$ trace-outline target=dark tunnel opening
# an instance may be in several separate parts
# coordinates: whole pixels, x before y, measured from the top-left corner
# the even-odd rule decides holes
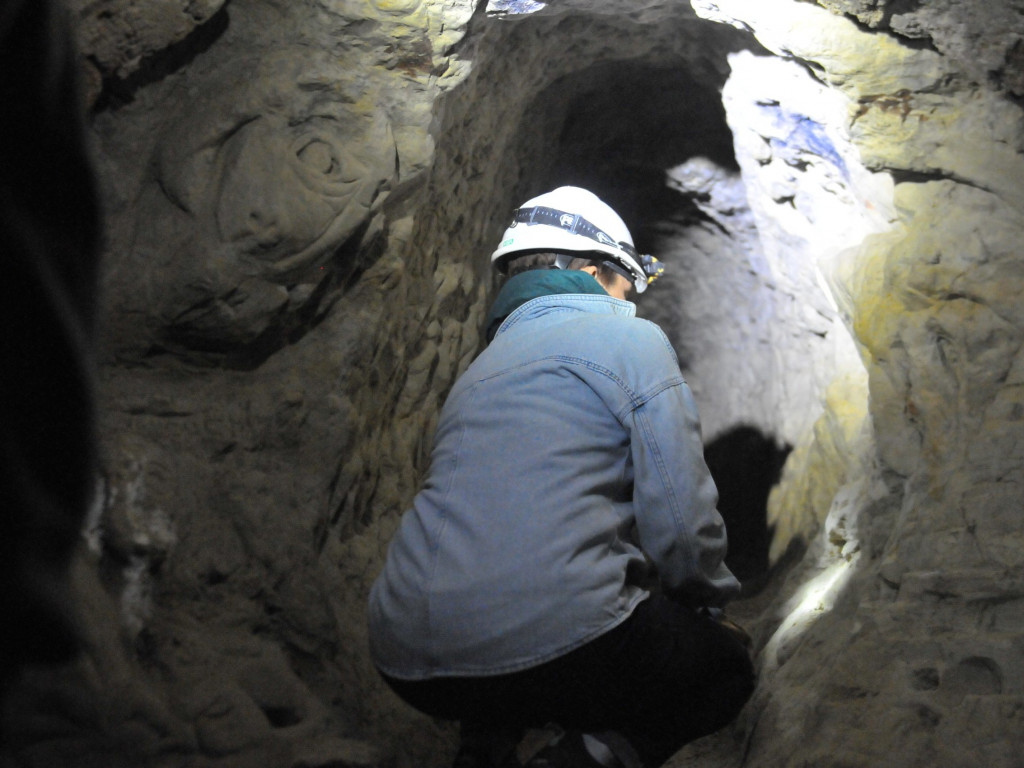
[[[609,203],[628,222],[639,250],[650,247],[661,224],[669,219],[685,225],[705,219],[694,202],[666,185],[666,171],[694,157],[703,157],[730,172],[739,172],[720,94],[714,88],[696,81],[683,66],[668,67],[629,62],[603,62],[568,76],[553,84],[538,99],[538,110],[564,94],[574,94],[564,103],[565,117],[559,129],[551,164],[547,165],[540,186],[570,184],[589,188]]]
[[[737,325],[732,317],[746,313],[745,300],[763,289],[751,276],[748,249],[758,247],[750,241],[738,246],[739,229],[754,230],[749,220],[738,217],[733,230],[708,214],[702,198],[669,185],[669,171],[696,159],[742,195],[742,183],[718,83],[697,81],[682,61],[673,67],[638,61],[601,62],[556,80],[538,95],[522,120],[529,130],[558,140],[534,141],[539,150],[525,154],[524,167],[532,168],[531,191],[569,184],[591,189],[617,210],[629,226],[640,251],[652,253],[667,264],[667,278],[637,300],[639,315],[657,322],[667,334],[688,380],[706,395],[698,398],[703,418],[707,409],[716,428],[706,433],[706,458],[720,493],[719,507],[730,534],[730,553],[727,562],[749,593],[756,592],[768,576],[770,535],[766,512],[769,492],[777,482],[790,447],[780,446],[766,416],[754,424],[718,401],[717,388],[732,386],[726,379],[729,366],[759,365],[767,371],[768,360],[759,358],[771,349],[762,337],[751,351],[721,351],[737,344],[732,329],[719,327]],[[684,309],[708,302],[708,293],[720,292],[724,298],[712,313]],[[543,153],[549,161],[537,163],[536,153]]]

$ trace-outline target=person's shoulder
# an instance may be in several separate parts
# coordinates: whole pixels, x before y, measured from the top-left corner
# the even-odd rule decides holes
[[[614,314],[589,315],[583,322],[589,326],[586,334],[593,342],[614,354],[624,354],[633,357],[666,358],[674,363],[676,359],[676,354],[667,336],[659,325],[647,319],[634,316]]]
[[[609,327],[628,334],[638,341],[644,340],[654,344],[664,344],[670,346],[667,336],[658,324],[650,320],[633,315],[610,314],[594,316],[602,318],[603,323]]]
[[[634,317],[636,331],[635,335],[638,341],[644,345],[653,354],[666,354],[673,363],[677,363],[677,357],[674,349],[669,339],[661,327],[653,321],[643,318]]]

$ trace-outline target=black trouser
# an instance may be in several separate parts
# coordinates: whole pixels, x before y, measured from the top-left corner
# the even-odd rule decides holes
[[[735,636],[710,618],[656,594],[638,605],[631,617],[616,628],[572,652],[544,664],[511,674],[483,677],[451,677],[420,681],[385,680],[408,704],[435,718],[464,721],[476,727],[541,727],[549,723],[584,732],[615,730],[628,740],[648,768],[661,765],[685,744],[719,729],[736,717],[754,689],[754,673],[748,652]]]

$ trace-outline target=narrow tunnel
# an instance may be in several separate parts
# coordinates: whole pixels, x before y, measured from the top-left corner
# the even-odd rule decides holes
[[[720,492],[720,508],[732,538],[727,562],[751,591],[768,570],[767,499],[771,487],[777,482],[787,448],[778,444],[771,412],[783,404],[762,402],[763,414],[743,413],[734,403],[717,397],[744,379],[736,370],[772,371],[770,330],[777,320],[770,311],[746,319],[736,308],[771,307],[770,278],[755,238],[742,238],[756,229],[749,208],[717,210],[710,207],[724,198],[732,205],[746,198],[717,82],[696,83],[684,62],[674,69],[642,62],[595,62],[561,77],[540,93],[523,118],[523,129],[547,117],[548,123],[531,145],[538,151],[550,136],[549,158],[532,184],[536,190],[571,184],[594,190],[626,218],[641,252],[651,252],[668,266],[656,289],[638,299],[638,314],[656,322],[668,333],[690,387],[698,394],[707,429],[708,461]],[[718,200],[711,202],[712,185]]]
[[[482,42],[473,48],[474,70],[464,85],[444,97],[441,114],[448,117],[440,131],[438,176],[452,183],[452,173],[466,168],[474,146],[486,146],[488,159],[500,158],[497,174],[509,173],[508,181],[482,202],[493,207],[492,228],[469,237],[460,229],[449,245],[472,263],[484,263],[487,243],[503,223],[497,211],[512,209],[514,202],[566,183],[591,189],[623,215],[641,252],[650,252],[666,264],[666,274],[638,302],[638,315],[657,322],[669,337],[700,408],[709,463],[719,487],[723,514],[731,532],[730,561],[754,590],[768,570],[767,500],[793,442],[816,415],[780,379],[787,376],[784,359],[834,342],[802,324],[806,315],[787,312],[788,304],[820,306],[826,302],[808,261],[802,283],[775,275],[764,253],[746,192],[722,98],[730,53],[744,49],[767,55],[752,36],[697,19],[665,24],[625,23],[599,15],[575,14],[568,18],[550,17],[498,21],[480,17]],[[454,189],[480,193],[471,177],[455,179]],[[445,156],[459,157],[458,169],[447,167]],[[845,336],[834,313],[826,320]],[[491,183],[490,174],[479,175],[480,183]],[[803,392],[817,401],[821,391]]]
[[[691,0],[687,3],[622,0],[210,0],[180,9],[125,0],[68,0],[82,56],[61,60],[80,71],[103,227],[95,340],[95,492],[63,534],[78,545],[64,579],[26,573],[68,591],[52,596],[81,651],[65,663],[29,668],[4,691],[0,762],[29,766],[160,765],[375,768],[450,764],[453,726],[416,715],[384,686],[367,653],[366,597],[403,512],[423,481],[443,400],[481,348],[483,316],[499,285],[487,258],[517,204],[558,184],[590,187],[624,216],[640,250],[661,258],[668,271],[638,302],[638,313],[665,329],[700,409],[706,460],[716,480],[731,542],[728,562],[747,589],[736,610],[754,631],[759,687],[741,719],[668,765],[957,765],[968,752],[992,766],[1016,766],[1024,746],[1020,679],[1022,447],[1020,264],[1022,155],[1020,18],[1008,3],[851,3],[840,0]],[[41,163],[49,154],[15,148],[21,158]]]

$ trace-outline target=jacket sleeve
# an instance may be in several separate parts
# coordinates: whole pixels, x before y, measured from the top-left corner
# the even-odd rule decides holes
[[[640,546],[656,566],[663,589],[672,597],[692,606],[722,606],[740,592],[740,584],[723,562],[728,545],[724,522],[717,510],[718,493],[704,459],[700,424],[695,402],[681,374],[677,373],[644,398],[631,412],[631,450],[634,467],[634,507]]]

